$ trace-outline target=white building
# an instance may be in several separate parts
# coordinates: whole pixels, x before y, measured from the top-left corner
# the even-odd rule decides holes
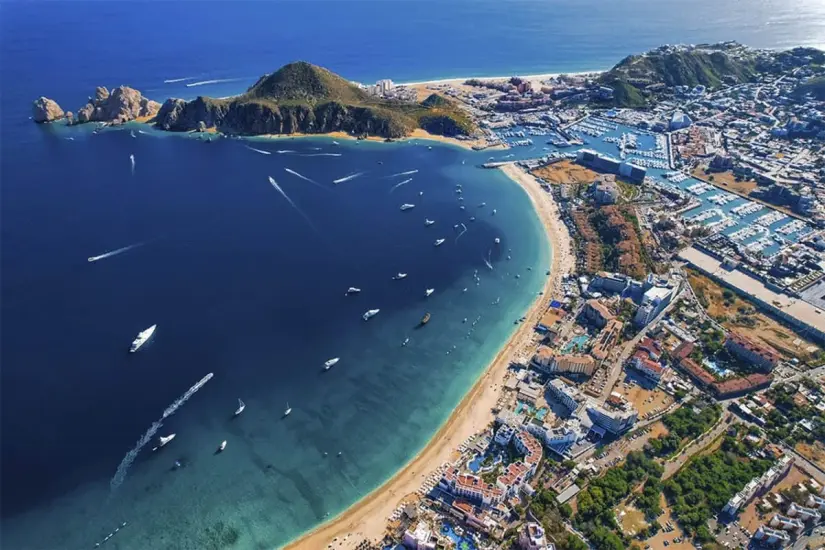
[[[778,530],[765,526],[760,526],[754,534],[754,539],[760,541],[770,544],[773,544],[778,542],[783,543],[790,541],[790,536],[784,531]]]
[[[825,511],[825,498],[820,497],[815,495],[809,495],[806,505],[811,508],[816,509],[821,512],[821,511]]]
[[[380,91],[382,95],[390,91],[394,88],[394,84],[392,80],[388,79],[381,79],[376,82],[376,86]]]
[[[786,455],[779,459],[777,463],[761,476],[753,479],[740,491],[729,500],[723,509],[723,512],[733,515],[742,507],[748,503],[760,489],[770,486],[782,476],[790,467],[792,463],[792,458]]]
[[[671,301],[674,289],[666,287],[655,286],[645,291],[642,298],[641,304],[635,315],[634,322],[637,326],[643,327],[650,323],[656,316],[660,314]]]
[[[532,423],[527,424],[526,429],[547,447],[561,456],[573,445],[578,441],[586,436],[586,433],[582,433],[581,425],[578,419],[574,419],[567,420],[564,425],[555,428],[545,424],[540,425]]]
[[[507,446],[510,442],[515,432],[515,430],[507,424],[502,424],[497,431],[494,439],[495,443],[496,443],[502,446]]]
[[[554,545],[546,542],[544,530],[539,523],[531,522],[527,522],[522,528],[519,534],[519,547],[523,550],[554,550]]]
[[[631,428],[635,423],[639,413],[633,408],[623,411],[611,411],[596,405],[592,405],[587,408],[588,414],[595,424],[604,429],[614,434],[621,433]]]
[[[770,527],[787,531],[799,532],[805,527],[803,522],[798,519],[775,514],[769,523]]]
[[[566,407],[572,412],[577,410],[585,400],[577,388],[569,385],[559,378],[555,378],[548,383],[546,387],[548,391]]]
[[[403,537],[402,542],[403,546],[411,550],[435,550],[437,543],[437,539],[434,535],[430,525],[423,521],[419,521],[414,530],[406,530]]]
[[[797,517],[801,520],[805,522],[809,521],[818,522],[821,520],[821,515],[818,510],[798,505],[792,502],[787,511],[788,516],[795,518]]]

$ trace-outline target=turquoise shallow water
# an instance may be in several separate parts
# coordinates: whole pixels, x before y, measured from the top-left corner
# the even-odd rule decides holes
[[[250,151],[239,141],[223,140],[209,144],[179,136],[89,132],[55,128],[45,130],[41,144],[62,169],[84,174],[67,183],[45,166],[29,177],[41,187],[34,197],[26,187],[12,191],[20,208],[5,220],[19,229],[8,238],[7,258],[16,266],[4,280],[10,298],[4,306],[11,343],[3,349],[9,362],[32,361],[61,382],[50,390],[31,379],[35,392],[52,391],[55,406],[37,415],[44,431],[60,426],[66,431],[50,437],[72,439],[61,466],[75,485],[46,504],[21,513],[4,524],[3,539],[14,548],[86,547],[126,520],[127,526],[116,535],[119,548],[202,548],[221,536],[238,537],[240,547],[278,547],[381,484],[425,444],[499,349],[543,284],[550,257],[548,244],[525,192],[501,173],[477,167],[484,155],[441,144],[344,142],[336,146],[328,139],[254,141],[254,147],[274,152],[269,156]],[[124,453],[169,403],[208,371],[216,374],[158,433],[177,432],[176,439],[155,456],[145,448],[120,488],[110,494],[107,481]],[[136,357],[123,353],[127,342],[148,323],[158,323],[157,335]],[[84,257],[138,241],[149,241],[139,248],[89,265]],[[33,211],[54,213],[51,223],[27,227],[23,218]],[[51,346],[32,351],[33,327],[50,336]],[[306,217],[297,212],[268,184],[271,174]],[[248,405],[240,419],[229,420],[238,396]],[[336,355],[343,359],[327,373],[321,371],[322,362]],[[382,312],[367,323],[359,317],[370,307]],[[359,171],[363,175],[335,186],[330,181]],[[467,210],[461,211],[454,185],[461,184]],[[414,328],[425,311],[433,315],[427,327]],[[211,453],[224,438],[230,443],[222,455]],[[348,286],[363,288],[359,296],[343,296]],[[316,181],[315,186],[286,172],[286,168]],[[136,155],[136,174],[130,174],[128,154]],[[390,279],[399,270],[410,274],[403,282]],[[405,201],[417,205],[410,213],[398,210]],[[288,419],[281,418],[287,402],[294,408]],[[412,181],[392,191],[393,184],[408,178]],[[171,471],[175,458],[185,467]],[[425,228],[424,217],[437,221]]]

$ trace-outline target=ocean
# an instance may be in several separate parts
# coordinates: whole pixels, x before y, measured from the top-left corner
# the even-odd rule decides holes
[[[120,548],[273,548],[284,544],[341,511],[387,479],[425,445],[509,336],[545,281],[551,250],[525,193],[500,172],[477,168],[488,156],[430,142],[372,143],[323,138],[212,142],[156,132],[114,130],[95,135],[86,127],[35,126],[29,119],[31,101],[43,94],[76,111],[97,86],[133,85],[153,99],[238,94],[261,75],[297,58],[315,62],[357,81],[416,79],[590,70],[608,67],[626,55],[665,43],[735,39],[759,47],[825,44],[825,10],[819,2],[700,0],[687,6],[678,1],[431,1],[316,1],[262,3],[6,2],[0,5],[0,267],[0,363],[0,478],[2,514],[0,546],[19,549],[89,548],[126,521],[108,544]],[[208,372],[215,376],[171,417],[157,434],[177,433],[175,440],[155,455],[145,447],[116,490],[109,483],[123,457],[174,401]],[[157,323],[155,337],[137,354],[126,353],[136,333]],[[86,258],[133,244],[141,246],[91,264]],[[240,397],[248,405],[242,416],[230,419]],[[455,185],[462,185],[466,210],[460,210]],[[360,316],[373,307],[382,311],[367,323]],[[332,356],[342,360],[327,373],[321,367]],[[433,315],[426,327],[415,329],[425,311]],[[344,296],[350,285],[363,289],[357,296]],[[357,173],[362,175],[336,185],[332,181]],[[391,280],[396,272],[410,273],[403,281]],[[224,439],[226,452],[212,454]],[[269,183],[272,176],[287,197]]]

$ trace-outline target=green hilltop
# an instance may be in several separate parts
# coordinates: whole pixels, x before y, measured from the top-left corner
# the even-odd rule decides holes
[[[431,96],[421,103],[387,100],[372,96],[356,85],[322,67],[299,61],[283,66],[276,72],[263,76],[242,95],[224,100],[202,97],[189,102],[179,99],[169,99],[162,105],[155,122],[161,128],[174,131],[186,131],[214,127],[226,133],[249,135],[264,134],[323,133],[341,131],[360,136],[367,135],[395,138],[407,136],[415,129],[421,128],[435,134],[453,136],[470,134],[475,130],[470,118],[451,101],[440,96]]]
[[[600,83],[614,88],[614,100],[617,105],[628,107],[642,107],[648,102],[646,88],[660,83],[670,87],[683,85],[692,87],[698,85],[714,88],[720,85],[725,77],[731,77],[740,82],[751,80],[756,74],[755,64],[753,60],[733,56],[722,49],[713,49],[709,48],[658,49],[641,55],[628,56],[600,77]]]

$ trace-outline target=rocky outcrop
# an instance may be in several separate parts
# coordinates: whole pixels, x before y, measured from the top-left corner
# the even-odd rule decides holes
[[[332,101],[313,106],[304,104],[294,105],[279,105],[271,102],[239,100],[227,101],[200,97],[190,102],[179,99],[170,99],[165,102],[156,116],[156,125],[161,129],[175,131],[189,131],[214,127],[224,133],[247,135],[307,133],[326,133],[340,131],[359,135],[365,134],[396,138],[404,136],[417,126],[414,120],[391,113],[386,113],[378,108],[346,105]]]
[[[90,98],[89,102],[78,110],[76,116],[77,123],[94,122],[103,122],[115,124],[121,124],[139,118],[152,117],[157,114],[161,106],[156,102],[142,96],[140,92],[130,87],[121,86],[110,91],[103,87],[96,88],[94,97]]]
[[[55,101],[45,97],[41,97],[33,102],[32,109],[32,117],[35,123],[41,123],[50,122],[61,119],[65,116],[64,112],[61,108]]]

